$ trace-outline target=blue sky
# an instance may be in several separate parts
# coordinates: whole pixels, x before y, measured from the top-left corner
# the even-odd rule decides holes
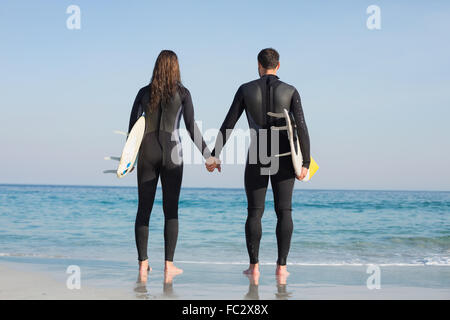
[[[78,184],[89,185],[136,185],[135,173],[119,181],[114,175],[104,175],[101,170],[113,168],[115,164],[104,160],[103,156],[120,154],[124,138],[111,132],[116,129],[126,130],[132,103],[139,88],[148,83],[156,56],[163,49],[172,49],[179,55],[183,83],[191,90],[197,119],[205,129],[219,127],[240,84],[257,78],[256,56],[260,49],[271,46],[281,53],[280,78],[297,87],[301,95],[311,139],[312,154],[321,167],[311,183],[296,183],[297,188],[397,189],[450,190],[449,94],[450,82],[450,48],[448,37],[450,30],[450,4],[446,1],[246,1],[77,1],[3,1],[0,5],[0,33],[1,37],[0,64],[0,140],[2,173],[0,183]],[[225,165],[222,173],[208,174],[202,165],[185,165],[183,185],[191,187],[243,187],[243,166]],[[366,29],[366,8],[373,3],[381,8],[381,30]],[[73,3],[81,8],[81,30],[66,29],[66,9]],[[246,128],[246,119],[243,115],[237,127]]]

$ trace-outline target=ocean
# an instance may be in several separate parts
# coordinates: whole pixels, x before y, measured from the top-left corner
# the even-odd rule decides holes
[[[310,267],[319,266],[363,266],[373,264],[383,267],[450,266],[450,192],[402,191],[322,190],[295,190],[293,198],[293,213],[294,229],[287,267],[300,266]],[[114,280],[115,285],[132,277],[116,270],[135,270],[137,257],[134,236],[134,223],[137,206],[137,187],[66,186],[34,185],[0,185],[0,260],[59,266],[73,264],[85,265],[90,271],[86,273],[99,283]],[[245,241],[244,227],[246,216],[246,199],[244,189],[220,189],[182,188],[179,206],[180,231],[175,256],[175,262],[193,269],[202,265],[210,267],[216,265],[218,269],[240,264],[243,270],[248,263]],[[260,253],[261,266],[274,266],[277,258],[277,252],[275,232],[276,220],[271,189],[267,192],[266,207],[262,221],[263,231]],[[164,258],[162,196],[159,187],[150,220],[149,253],[150,264],[162,266]],[[435,282],[450,288],[450,279],[444,278],[434,277]],[[110,271],[108,276],[99,277],[100,269]]]

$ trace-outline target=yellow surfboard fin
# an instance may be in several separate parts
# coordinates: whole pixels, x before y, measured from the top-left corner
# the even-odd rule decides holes
[[[312,178],[319,168],[319,167],[315,160],[311,157],[311,159],[309,169],[307,174],[305,178],[302,180],[300,181],[308,181]]]

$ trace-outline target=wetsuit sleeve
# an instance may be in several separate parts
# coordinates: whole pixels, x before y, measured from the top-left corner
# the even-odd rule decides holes
[[[142,88],[138,93],[133,104],[129,122],[128,133],[129,134],[132,128],[138,119],[142,116],[143,112],[143,107],[141,102],[144,91]]]
[[[291,110],[293,114],[296,124],[297,128],[297,132],[300,142],[300,148],[302,153],[303,159],[303,167],[309,168],[310,164],[310,141],[308,131],[306,124],[302,107],[301,102],[300,95],[296,89],[292,97],[291,106]]]
[[[186,128],[192,140],[196,146],[200,151],[205,159],[209,158],[211,154],[204,140],[201,132],[195,122],[194,111],[192,100],[190,93],[186,88],[185,93],[182,100],[183,110],[183,116]]]
[[[219,157],[222,149],[225,145],[230,135],[232,130],[242,114],[244,107],[242,88],[240,87],[236,93],[234,99],[230,108],[223,123],[222,124],[217,137],[215,147],[211,154],[212,156]]]

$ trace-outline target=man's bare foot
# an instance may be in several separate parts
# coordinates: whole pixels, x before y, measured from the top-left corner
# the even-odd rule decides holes
[[[183,273],[183,270],[179,268],[175,267],[172,261],[165,261],[165,270],[164,270],[166,274],[169,274],[173,276],[176,275]]]
[[[257,263],[255,264],[250,264],[249,268],[243,271],[244,274],[249,275],[259,275],[260,273],[259,268],[259,264]]]
[[[255,286],[259,285],[259,281],[260,273],[258,272],[259,273],[247,274],[245,275],[248,277],[249,281],[250,284],[253,285],[257,285]]]
[[[289,273],[281,275],[276,275],[277,284],[278,286],[282,285],[286,285],[287,284],[287,280]]]
[[[289,272],[287,270],[287,266],[285,265],[282,266],[282,265],[277,264],[277,266],[275,274],[278,276],[284,277],[283,276],[287,277],[289,274]]]

